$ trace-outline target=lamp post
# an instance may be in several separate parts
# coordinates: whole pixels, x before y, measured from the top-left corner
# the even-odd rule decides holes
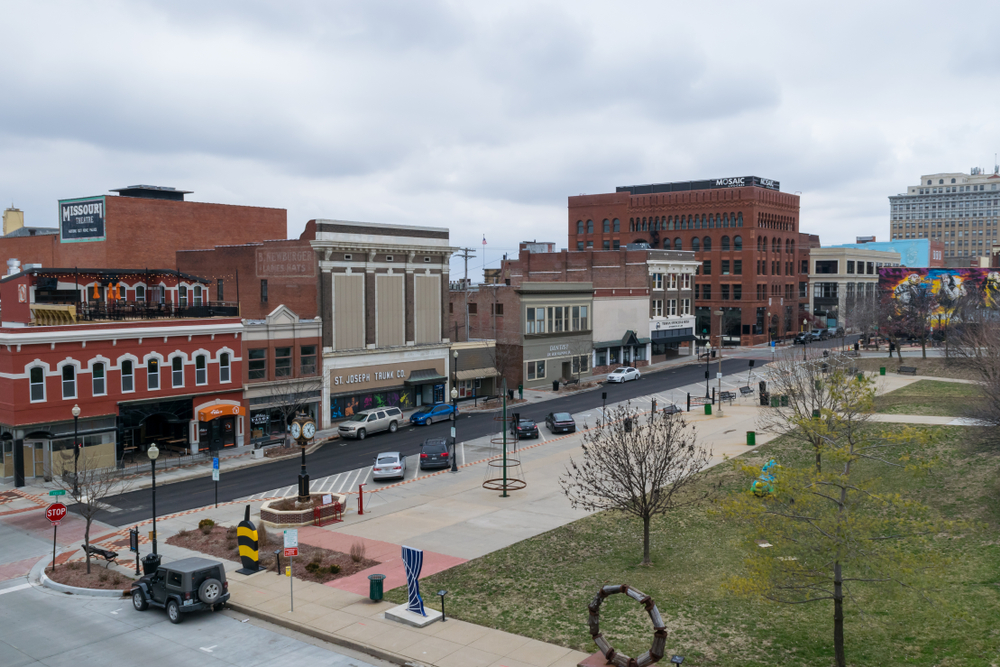
[[[809,336],[807,335],[803,337],[803,360],[806,361],[807,359],[806,347],[809,341]],[[803,319],[803,332],[806,332],[806,326],[808,323],[808,319]]]
[[[151,462],[152,482],[152,523],[153,527],[152,546],[152,552],[154,555],[158,553],[157,548],[156,516],[155,493],[156,486],[155,481],[155,462],[159,454],[159,450],[155,443],[152,443],[148,449],[147,454]]]
[[[75,404],[71,410],[74,420],[74,440],[73,444],[74,448],[74,479],[73,494],[75,498],[78,498],[79,491],[78,486],[78,464],[80,449],[78,437],[78,421],[81,410],[78,405]]]
[[[451,434],[452,438],[451,473],[458,473],[457,462],[457,404],[458,392],[457,388],[453,386],[450,393],[453,406]]]
[[[710,355],[711,348],[711,344],[707,342],[705,347],[706,363],[706,370],[705,374],[706,384],[706,393],[705,398],[710,399],[709,386]]]
[[[724,314],[721,308],[713,313],[719,317],[719,345],[718,360],[719,358],[718,367],[718,386],[719,402],[718,404],[720,416],[722,412],[721,387],[721,383],[722,369],[721,365],[722,361],[722,354],[724,346],[722,336],[722,319]]]

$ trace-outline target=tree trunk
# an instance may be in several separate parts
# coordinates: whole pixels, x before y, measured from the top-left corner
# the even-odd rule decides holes
[[[841,563],[837,561],[834,567],[834,637],[835,663],[837,667],[846,667],[846,662],[844,640],[843,590],[842,589],[842,576]]]
[[[821,452],[818,445],[815,449],[815,453],[816,469],[817,473],[821,473]]]
[[[89,535],[91,523],[91,519],[87,518],[86,521],[85,528],[84,541],[85,547],[89,547]],[[86,573],[89,575],[91,572],[90,565],[91,567],[91,555],[89,549],[85,548],[86,564]]]
[[[646,515],[643,519],[643,538],[644,542],[643,547],[643,558],[642,565],[651,565],[650,552],[650,529],[651,517]]]
[[[926,351],[926,338],[922,338],[921,340],[922,354],[922,358],[926,359],[927,358]]]

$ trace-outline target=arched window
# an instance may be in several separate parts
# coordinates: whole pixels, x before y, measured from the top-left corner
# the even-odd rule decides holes
[[[603,222],[603,232],[606,233],[610,233],[610,223],[609,219],[604,219]]]
[[[584,227],[583,222],[582,220],[578,220],[577,225],[577,234],[579,235],[583,235],[584,233]]]
[[[171,359],[172,383],[172,387],[179,388],[184,386],[183,360],[180,356],[176,356]]]
[[[615,232],[619,232],[620,230],[620,223],[619,219],[615,218],[613,221],[613,231]]]
[[[219,361],[220,383],[226,383],[230,382],[230,355],[227,353],[223,353],[219,355]]]
[[[712,247],[711,239],[708,235],[703,238],[703,249],[706,251],[710,251]]]
[[[696,252],[700,250],[700,241],[698,237],[694,237],[691,241],[691,250]]]
[[[592,234],[594,230],[594,227],[593,220],[588,220],[587,223],[587,232],[588,234]]]
[[[102,396],[106,394],[105,369],[105,363],[95,363],[92,367],[92,396]]]
[[[701,229],[702,225],[702,220],[697,214],[694,218],[694,228],[697,229]]]
[[[794,254],[795,250],[795,244],[794,240],[791,240],[790,243],[790,253]]]
[[[207,361],[205,355],[197,355],[195,358],[195,363],[196,385],[203,385],[207,384]]]
[[[70,364],[66,364],[61,368],[62,386],[62,399],[74,399],[77,397],[76,390],[76,367]]]
[[[147,359],[147,390],[159,390],[159,360],[154,358]]]
[[[30,402],[45,402],[45,372],[43,368],[36,366],[30,369],[29,374],[30,396]]]
[[[737,222],[736,226],[738,227],[742,227],[743,225],[743,217],[741,212],[740,212],[737,217]]]
[[[648,231],[647,224],[647,219],[645,218],[643,218],[642,225],[642,231]]]
[[[743,247],[742,244],[742,237],[738,235],[733,238],[734,250],[741,251]]]
[[[726,251],[730,250],[730,237],[723,235],[720,240],[721,244],[721,250]]]
[[[663,249],[668,250],[672,249],[671,248],[671,242],[670,238],[664,238],[663,241]]]
[[[134,392],[134,366],[132,360],[122,360],[120,365],[121,377],[121,389],[123,393]]]
[[[680,237],[676,237],[674,241],[674,249],[677,250],[683,250],[683,245],[682,240]]]

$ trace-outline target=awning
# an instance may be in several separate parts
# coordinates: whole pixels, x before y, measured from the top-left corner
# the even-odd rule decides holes
[[[457,371],[456,376],[457,380],[470,380],[480,378],[485,378],[498,376],[500,374],[495,367],[485,367],[487,368],[482,368]]]
[[[593,349],[601,349],[617,347],[633,347],[649,343],[651,339],[645,338],[638,338],[634,330],[627,330],[620,340],[597,342],[593,344]]]
[[[220,417],[233,416],[237,415],[242,416],[246,416],[246,409],[242,406],[227,404],[219,404],[198,409],[198,421],[210,421]]]
[[[412,371],[409,377],[403,382],[410,384],[424,384],[434,382],[447,382],[447,377],[440,375],[436,369],[431,368]]]

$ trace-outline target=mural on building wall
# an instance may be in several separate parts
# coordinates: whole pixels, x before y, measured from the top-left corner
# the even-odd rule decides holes
[[[879,287],[882,294],[890,294],[899,302],[905,304],[910,301],[915,290],[930,290],[935,300],[934,317],[946,318],[962,309],[977,309],[981,308],[1000,309],[1000,271],[989,268],[920,268],[892,267],[880,269]]]
[[[383,407],[398,407],[405,409],[413,407],[414,403],[414,398],[412,389],[386,391],[365,393],[351,396],[331,398],[331,420],[345,419],[355,414],[356,412]]]

